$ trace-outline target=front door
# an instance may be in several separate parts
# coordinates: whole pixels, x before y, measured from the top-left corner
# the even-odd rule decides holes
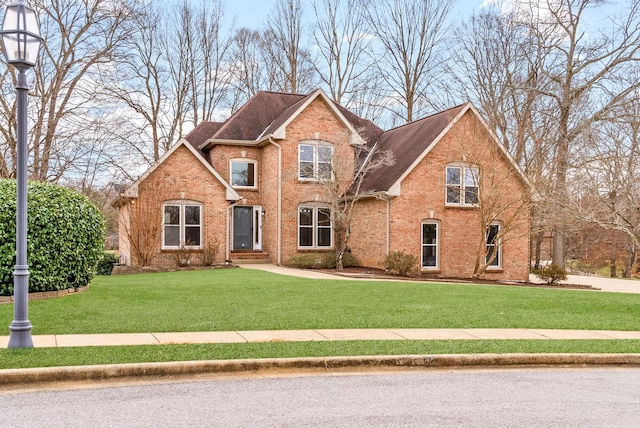
[[[261,250],[261,235],[262,209],[258,206],[236,206],[233,212],[233,250]]]

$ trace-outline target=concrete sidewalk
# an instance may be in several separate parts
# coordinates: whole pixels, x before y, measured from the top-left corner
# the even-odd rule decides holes
[[[114,334],[50,335],[33,335],[34,347],[74,347],[97,346],[155,345],[272,342],[327,341],[366,340],[518,340],[610,339],[631,339],[640,340],[640,331],[568,330],[538,329],[320,329],[312,330],[246,331],[210,332],[136,333]],[[7,347],[9,336],[0,336],[0,347]]]

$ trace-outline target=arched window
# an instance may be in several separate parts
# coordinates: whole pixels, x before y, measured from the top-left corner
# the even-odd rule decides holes
[[[500,237],[501,227],[500,223],[492,223],[487,227],[486,242],[486,262],[488,265],[488,269],[500,269],[502,260],[501,241]]]
[[[421,265],[424,270],[433,269],[439,269],[439,236],[440,232],[439,227],[439,222],[435,221],[424,221],[422,224],[422,256]]]

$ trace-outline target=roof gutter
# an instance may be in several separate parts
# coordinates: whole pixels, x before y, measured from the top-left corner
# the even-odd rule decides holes
[[[217,145],[247,146],[260,146],[265,144],[269,142],[272,138],[272,134],[268,134],[259,138],[255,140],[224,139],[218,139],[212,138],[207,140],[202,144],[197,147],[201,150],[208,150],[212,148]]]

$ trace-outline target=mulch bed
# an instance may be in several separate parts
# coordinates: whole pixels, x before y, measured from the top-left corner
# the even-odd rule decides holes
[[[553,285],[528,282],[506,281],[499,281],[483,279],[479,280],[474,280],[450,277],[439,277],[422,275],[420,276],[404,276],[386,271],[382,269],[358,267],[346,267],[341,273],[334,269],[322,269],[322,271],[340,276],[355,278],[372,279],[408,280],[428,282],[446,283],[477,284],[493,285],[516,286],[542,288],[552,288],[598,290],[600,289],[588,285],[570,284],[565,283]]]

